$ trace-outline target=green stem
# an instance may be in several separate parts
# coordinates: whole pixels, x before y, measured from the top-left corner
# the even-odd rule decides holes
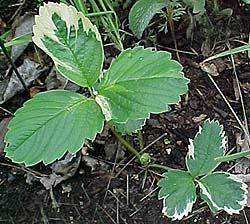
[[[117,132],[115,131],[114,127],[110,124],[108,123],[109,126],[111,130],[118,140],[119,141],[132,153],[137,157],[138,161],[140,161],[140,155],[138,151],[130,144]]]
[[[164,170],[168,171],[173,169],[169,167],[164,165],[153,163],[151,164],[150,165],[149,163],[148,168],[155,168]]]
[[[95,96],[93,90],[89,87],[88,86],[89,93],[90,91],[91,98],[95,98]]]
[[[143,135],[142,134],[141,130],[138,130],[137,133],[138,138],[139,142],[140,151],[144,149]]]

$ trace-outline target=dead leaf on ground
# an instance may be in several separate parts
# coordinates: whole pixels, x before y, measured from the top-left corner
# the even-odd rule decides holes
[[[242,181],[248,185],[248,188],[247,201],[246,207],[250,207],[250,174],[238,174],[237,177],[242,180]]]
[[[63,89],[70,90],[74,92],[77,92],[80,88],[80,87],[67,79],[58,72],[57,71],[54,66],[51,71],[47,77],[45,81],[46,86],[47,90],[58,89]]]
[[[241,150],[239,151],[245,151],[250,150],[249,140],[244,134],[242,138],[242,134],[236,134],[236,145],[240,147]],[[250,156],[244,156],[249,159],[250,159]]]
[[[202,123],[200,122],[204,121],[204,119],[208,116],[206,114],[202,114],[196,117],[193,117],[192,119],[194,123]]]
[[[25,91],[20,81],[16,75],[13,71],[11,77],[7,78],[2,81],[0,81],[0,104],[2,104],[18,93]],[[18,67],[18,70],[20,74],[26,85],[26,86],[30,86],[31,82],[38,78],[41,74],[47,70],[47,68],[41,68],[41,66],[37,63],[36,63],[29,59],[25,59],[20,67]]]
[[[10,118],[4,118],[0,123],[0,154],[2,153],[5,146],[4,139],[5,135],[7,131],[7,128],[8,124],[10,121],[12,117],[8,117]]]
[[[100,170],[108,170],[109,166],[106,163],[99,160],[88,155],[90,154],[86,151],[88,151],[89,147],[85,146],[82,149],[81,154],[82,152],[82,160],[86,165],[87,166],[91,168],[91,172],[93,172],[99,169]]]
[[[34,16],[31,14],[26,14],[22,16],[17,18],[17,22],[14,23],[16,23],[15,30],[13,38],[21,36],[30,33],[31,35],[34,23]],[[11,57],[14,62],[19,58],[27,47],[29,43],[22,43],[24,44],[19,44],[12,46],[11,51]]]
[[[52,189],[50,188],[54,187],[63,181],[68,179],[72,177],[76,172],[79,166],[81,159],[81,154],[73,154],[67,153],[64,159],[56,162],[51,165],[52,173],[48,176],[47,176],[40,178],[40,181],[47,190]]]

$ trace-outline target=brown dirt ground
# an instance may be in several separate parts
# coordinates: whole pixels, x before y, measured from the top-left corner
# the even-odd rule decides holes
[[[101,224],[122,223],[135,224],[198,223],[215,224],[227,223],[238,224],[246,223],[250,216],[250,210],[246,208],[238,215],[231,216],[223,212],[212,214],[206,205],[200,201],[196,202],[192,214],[181,221],[172,221],[161,214],[161,202],[157,200],[156,184],[162,171],[141,168],[135,160],[125,166],[131,157],[128,152],[120,163],[105,160],[105,145],[111,146],[116,141],[109,130],[105,135],[99,135],[94,144],[94,151],[91,156],[110,165],[108,170],[98,169],[94,172],[82,162],[77,173],[71,178],[56,186],[53,190],[54,202],[50,193],[38,182],[26,183],[27,172],[0,155],[0,223],[15,223],[19,224],[34,223],[49,223],[53,224],[68,223],[96,223]],[[178,49],[192,53],[179,53],[186,77],[190,79],[189,90],[178,105],[173,106],[170,112],[151,116],[143,130],[143,136],[145,145],[149,144],[163,134],[166,136],[158,141],[147,150],[157,162],[175,168],[185,169],[185,156],[187,152],[188,139],[194,137],[200,123],[194,120],[203,114],[208,118],[219,120],[224,126],[229,139],[229,150],[235,146],[235,135],[241,132],[235,119],[217,91],[208,78],[197,65],[207,56],[224,49],[227,39],[232,46],[238,46],[237,40],[246,41],[249,30],[249,10],[239,5],[239,1],[221,1],[220,9],[233,8],[233,17],[225,17],[213,14],[212,9],[208,10],[209,26],[205,23],[197,24],[193,32],[193,37],[192,41],[186,38],[186,32],[188,25],[188,16],[184,16],[181,22],[175,24]],[[229,100],[238,115],[242,116],[241,103],[235,99],[233,84],[234,80],[231,62],[227,59],[218,60],[218,64],[223,65],[219,76],[214,78]],[[140,44],[148,47],[153,46],[160,50],[167,50],[171,51],[176,59],[175,50],[169,50],[175,48],[170,34],[159,33],[156,28],[160,21],[156,19],[156,23],[145,31]],[[249,60],[246,54],[240,54],[235,56],[237,72],[242,86],[246,109],[249,119],[250,111],[250,90],[249,86],[250,80],[250,73]],[[6,1],[0,0],[1,18],[8,26],[12,25],[10,19],[17,10],[16,6],[8,7],[17,1]],[[12,112],[19,108],[27,98],[24,94],[20,94],[1,106]],[[124,30],[130,32],[126,21],[128,11],[117,8],[118,14],[121,22],[125,24]],[[26,1],[25,5],[21,8],[20,13],[35,12],[33,1]],[[125,36],[124,45],[129,48],[139,41],[129,36]],[[49,168],[40,164],[31,168],[42,173],[49,172]],[[118,52],[111,47],[106,47],[109,56],[114,57]],[[225,171],[235,163],[228,163],[218,168]],[[135,136],[128,138],[134,145],[138,144],[138,139]],[[64,192],[65,186],[71,186],[72,190],[68,194]],[[0,110],[0,120],[9,116]],[[30,46],[24,54],[28,55],[34,49]],[[171,149],[171,154],[168,154],[166,149]],[[169,140],[168,144],[163,143],[165,139]],[[56,201],[60,207],[54,206]],[[7,68],[1,68],[3,72]],[[2,57],[0,62],[4,63]]]

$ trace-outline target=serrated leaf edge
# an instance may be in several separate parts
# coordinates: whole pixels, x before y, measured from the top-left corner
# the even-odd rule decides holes
[[[141,125],[140,126],[137,130],[136,128],[132,133],[125,133],[127,134],[131,134],[136,132],[142,129],[142,127],[146,124],[147,118],[145,118],[143,124]],[[126,122],[117,122],[119,125],[119,123],[122,124],[126,124]],[[116,127],[115,123],[114,126]],[[137,120],[137,119],[136,118],[136,120]],[[138,118],[138,120],[139,120],[139,119]],[[122,134],[123,134],[123,133],[122,132]]]
[[[165,196],[167,197],[162,197],[163,201],[163,206],[162,213],[166,216],[173,219],[172,220],[172,221],[179,220],[180,220],[184,217],[188,215],[188,213],[192,211],[193,204],[195,203],[196,199],[196,197],[194,201],[188,201],[187,205],[186,206],[186,207],[183,212],[179,212],[175,207],[175,211],[174,215],[169,215],[167,212],[167,208],[168,208],[166,204],[165,205],[166,201],[165,203],[166,200],[165,199],[170,195]]]
[[[241,188],[244,192],[244,196],[242,201],[237,201],[237,203],[242,207],[238,210],[237,210],[224,206],[225,207],[220,207],[212,200],[211,196],[204,185],[199,181],[197,181],[200,188],[203,194],[207,196],[207,197],[210,201],[214,208],[218,209],[216,210],[221,210],[221,209],[225,211],[229,214],[231,215],[234,214],[239,214],[239,211],[242,210],[247,203],[247,197],[248,189],[247,191],[248,186],[242,180],[236,176],[229,173],[223,172],[217,172],[215,173],[220,173],[224,174],[229,175],[227,178],[232,180],[241,184]]]
[[[105,85],[105,88],[116,83],[116,80],[114,80],[107,85],[106,85],[105,82],[103,84],[101,79],[101,82],[96,91],[95,90],[96,95],[95,100],[96,98],[96,101],[99,105],[101,107],[102,111],[105,116],[106,120],[109,121],[112,119],[112,111],[110,107],[109,102],[104,98],[108,98],[98,94],[98,89],[102,88],[102,85]],[[137,46],[139,47],[132,48],[128,48],[124,50],[121,54],[125,52],[126,51],[132,50],[136,48],[139,48],[150,51],[150,53],[152,52],[156,54],[163,52],[168,55],[170,61],[171,60],[172,60],[178,63],[178,62],[173,59],[172,58],[170,53],[165,51],[157,51],[153,48],[151,47],[145,48],[142,46]],[[130,119],[149,119],[151,113],[154,114],[159,114],[164,112],[168,109],[169,105],[167,103],[166,105],[166,109],[163,110],[159,112],[151,112],[147,113],[147,115],[142,117],[130,118],[130,117],[123,121],[117,121],[115,122],[125,123]],[[182,75],[181,79],[185,79],[187,81],[186,85],[188,84],[190,80],[184,76],[183,71],[182,73],[183,67],[180,63],[180,71],[179,71]],[[116,63],[116,60],[118,60],[120,55],[117,56],[117,57],[113,59],[109,68],[105,73],[108,73],[111,68],[113,63]],[[178,101],[174,104],[176,104],[181,101],[181,95],[187,93],[185,92],[183,93],[181,93],[178,97]],[[154,78],[161,78],[157,76],[155,77],[153,76],[149,78],[151,79]],[[101,78],[105,78],[105,75],[101,75],[104,77]],[[139,78],[137,79],[132,79],[135,80],[140,80]]]
[[[59,160],[64,156],[66,152],[72,153],[73,152],[68,149],[65,149],[65,151],[62,155],[57,158],[53,160],[48,162],[46,161],[42,158],[36,162],[34,163],[27,163],[24,161],[17,161],[13,159],[13,156],[9,155],[11,152],[6,151],[11,144],[14,144],[10,141],[6,141],[8,140],[6,139],[8,132],[13,128],[8,126],[8,131],[6,135],[5,136],[4,141],[6,144],[4,151],[6,152],[6,156],[7,156],[15,162],[19,163],[23,163],[27,166],[32,166],[40,162],[42,162],[46,165],[47,165],[57,160]],[[95,139],[97,134],[102,132],[104,126],[104,122],[103,120],[100,130],[97,130],[95,134],[89,138],[86,137],[86,138],[82,140],[82,143],[80,147],[76,150],[75,150],[76,152],[80,150],[84,145],[85,144],[85,140],[88,139],[92,141]],[[73,106],[77,104],[85,102],[91,100],[95,101],[94,100],[90,98],[86,98],[86,97],[77,102],[72,104],[56,115],[57,116],[65,111],[65,110],[70,111]],[[33,132],[31,136],[30,136],[20,144],[19,144],[17,148],[21,145],[28,139],[36,133],[36,131],[40,129],[42,127],[39,127]],[[23,106],[24,107],[19,108],[16,112],[24,109],[30,101],[26,101]],[[47,92],[43,92],[36,95],[35,95],[33,99],[37,97],[39,95],[49,93]],[[66,91],[68,90],[52,90],[48,92]],[[47,123],[51,120],[55,118],[54,117],[45,122],[46,123]],[[14,116],[12,120],[16,119],[15,118]],[[11,124],[11,120],[9,124],[10,126]]]
[[[228,139],[225,133],[223,125],[220,125],[218,121],[219,120],[212,120],[208,119],[204,121],[204,123],[207,122],[210,124],[213,123],[217,123],[221,129],[219,134],[222,138],[222,143],[220,147],[220,150],[222,147],[225,154],[226,150],[226,146],[228,142]],[[187,157],[188,157],[193,160],[195,160],[194,151],[194,143],[193,143],[197,136],[201,134],[203,128],[200,126],[199,125],[199,130],[196,134],[194,138],[194,139],[189,138],[188,153],[187,151],[186,164],[189,171],[189,169],[187,161]],[[215,166],[214,170],[216,168]]]
[[[60,44],[60,42],[54,32],[56,28],[52,20],[52,16],[55,12],[59,15],[62,20],[66,22],[67,29],[69,35],[70,27],[74,26],[77,31],[79,29],[78,25],[78,21],[81,20],[86,34],[90,30],[95,33],[96,39],[102,43],[100,34],[96,26],[92,24],[90,20],[86,17],[84,15],[82,12],[78,12],[73,6],[68,6],[63,3],[56,3],[50,2],[45,4],[39,8],[39,14],[35,16],[35,24],[33,27],[33,35],[32,39],[35,44],[39,47],[54,60],[55,64],[60,64],[61,66],[68,67],[68,65],[61,61],[56,57],[52,54],[50,52],[45,46],[42,40],[46,36]],[[104,60],[104,55],[103,58]]]

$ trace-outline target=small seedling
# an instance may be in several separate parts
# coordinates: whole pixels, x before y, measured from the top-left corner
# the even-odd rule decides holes
[[[190,212],[191,212],[197,197],[196,189],[199,188],[199,195],[208,205],[212,212],[223,210],[230,214],[239,213],[239,211],[243,209],[247,201],[247,185],[234,175],[226,172],[213,172],[220,164],[222,160],[227,161],[234,158],[234,155],[226,156],[225,154],[227,139],[224,134],[223,127],[216,121],[206,120],[195,137],[194,140],[190,140],[189,150],[186,157],[186,165],[188,170],[184,171],[176,169],[172,169],[163,174],[163,178],[157,183],[160,187],[159,198],[163,200],[163,213],[174,220],[180,220]]]
[[[162,51],[155,51],[150,48],[137,47],[124,50],[118,57],[114,59],[106,72],[102,71],[104,55],[101,37],[97,29],[82,13],[77,11],[73,6],[68,6],[64,4],[49,3],[39,8],[39,14],[35,18],[35,24],[33,28],[33,42],[51,57],[58,71],[67,78],[82,87],[88,88],[91,97],[88,98],[80,94],[64,90],[55,90],[37,94],[34,98],[26,102],[23,107],[16,111],[15,116],[9,124],[5,140],[7,144],[5,149],[6,155],[15,162],[31,166],[41,161],[48,164],[62,157],[66,152],[75,153],[81,148],[86,139],[94,140],[97,133],[101,133],[105,119],[117,137],[129,150],[135,154],[141,163],[146,164],[150,161],[147,154],[140,154],[122,138],[115,130],[125,134],[140,129],[151,113],[161,113],[169,110],[169,105],[176,103],[180,100],[180,95],[187,91],[188,80],[183,76],[182,67],[179,63],[171,59],[170,53]]]

